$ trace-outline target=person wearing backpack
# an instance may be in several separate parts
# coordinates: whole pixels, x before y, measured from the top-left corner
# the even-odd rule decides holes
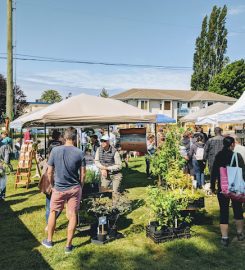
[[[202,135],[198,135],[196,138],[196,142],[195,143],[191,145],[190,151],[188,155],[189,159],[192,159],[192,163],[194,171],[195,180],[197,181],[197,188],[202,188],[204,184],[204,175],[205,163],[203,159],[204,155],[204,148],[205,144],[204,143],[204,139]]]

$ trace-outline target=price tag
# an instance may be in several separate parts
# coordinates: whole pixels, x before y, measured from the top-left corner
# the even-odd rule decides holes
[[[106,216],[101,216],[103,217],[99,217],[99,225],[103,225],[107,224],[107,220]]]

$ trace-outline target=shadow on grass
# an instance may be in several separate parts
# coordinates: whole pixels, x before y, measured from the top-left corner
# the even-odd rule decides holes
[[[40,191],[36,189],[28,190],[25,189],[25,192],[17,193],[13,194],[7,197],[10,198],[15,197],[24,196],[28,195],[33,196],[39,193]]]
[[[0,252],[0,270],[23,269],[52,269],[39,252],[35,248],[41,245],[27,228],[24,224],[18,217],[16,213],[11,210],[10,205],[11,201],[9,202],[1,202],[0,207],[0,232],[1,237]],[[33,208],[30,209],[33,210]]]
[[[244,269],[243,264],[243,254],[244,250],[237,251],[235,247],[231,248],[220,248],[219,243],[213,239],[201,239],[201,244],[195,239],[190,239],[186,240],[177,240],[159,245],[149,243],[143,243],[136,247],[136,249],[132,248],[125,249],[122,245],[120,249],[120,242],[118,247],[109,246],[102,247],[96,252],[85,250],[87,251],[82,250],[77,256],[78,263],[77,266],[81,269],[88,270],[98,269],[102,270],[107,269],[117,270],[132,269],[160,269],[172,270],[187,269],[197,269],[201,270],[212,269],[232,270],[239,269]]]

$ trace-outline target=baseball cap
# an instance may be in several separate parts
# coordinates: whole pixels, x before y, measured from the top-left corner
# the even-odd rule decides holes
[[[109,141],[110,139],[111,138],[107,135],[103,135],[100,140],[103,141]]]

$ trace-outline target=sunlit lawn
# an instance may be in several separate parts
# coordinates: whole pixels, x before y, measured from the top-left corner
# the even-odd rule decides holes
[[[227,248],[220,247],[219,239],[218,214],[217,201],[215,197],[206,198],[206,209],[209,213],[200,221],[202,225],[196,225],[192,227],[193,238],[178,240],[158,245],[154,244],[151,240],[145,237],[144,227],[149,219],[149,210],[143,203],[146,197],[146,186],[153,183],[147,180],[144,171],[144,159],[140,159],[132,159],[129,165],[129,169],[124,169],[124,186],[129,192],[129,196],[136,204],[135,210],[119,222],[121,231],[126,237],[103,246],[97,246],[90,243],[90,236],[77,232],[74,241],[76,248],[72,254],[64,255],[67,221],[64,213],[57,221],[57,230],[54,237],[55,246],[47,251],[40,243],[45,237],[45,211],[44,206],[46,197],[38,192],[37,185],[33,183],[29,189],[19,188],[15,192],[13,183],[14,177],[9,177],[6,202],[0,204],[0,270],[7,269],[111,269],[182,269],[245,269],[245,243],[236,242],[234,228],[232,224],[231,238],[233,243]]]

